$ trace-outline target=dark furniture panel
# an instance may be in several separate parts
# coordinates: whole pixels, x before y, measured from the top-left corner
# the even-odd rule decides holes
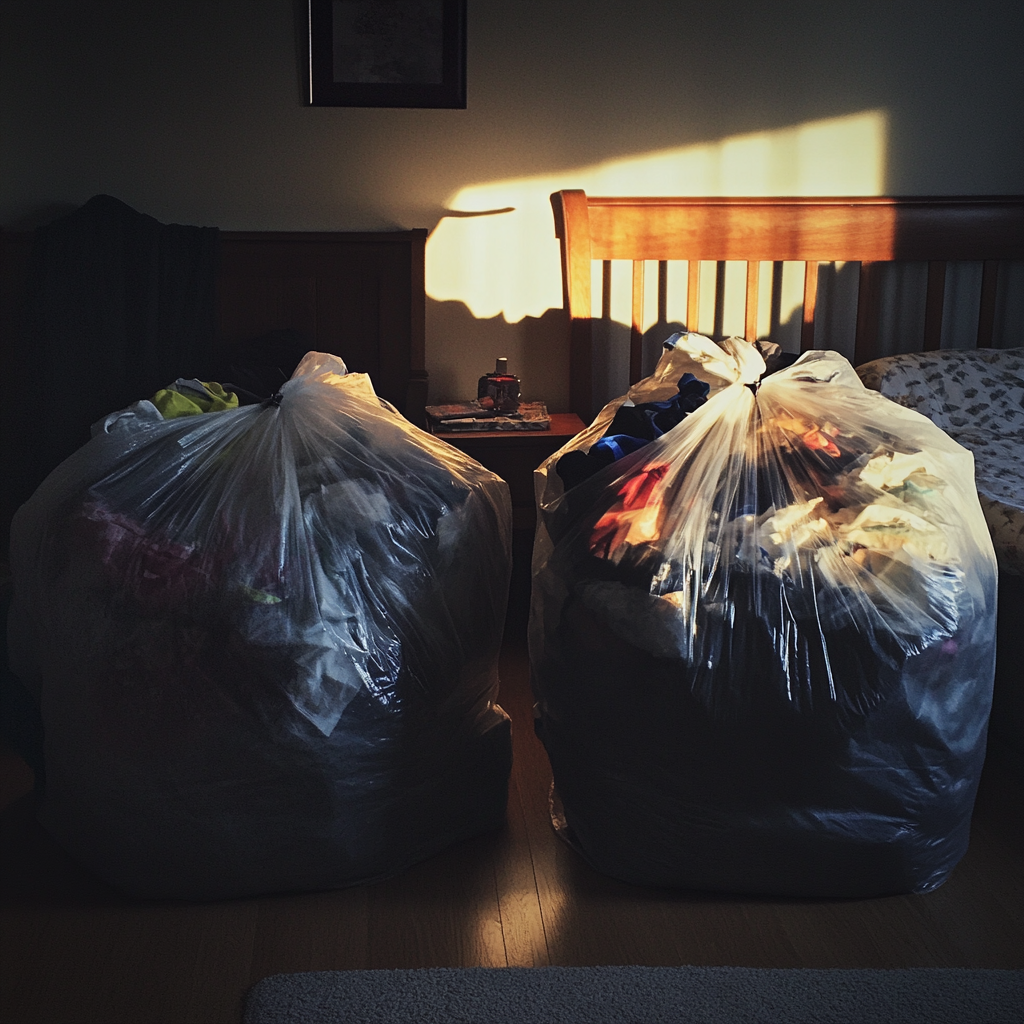
[[[424,276],[425,229],[380,233],[221,233],[221,264],[218,287],[221,344],[229,351],[270,330],[297,330],[312,337],[315,349],[341,355],[350,370],[369,373],[378,393],[401,409],[412,421],[422,425],[427,376],[424,363],[425,309]]]
[[[219,326],[217,362],[221,364],[255,338],[277,330],[296,331],[309,338],[314,348],[342,356],[350,370],[370,373],[376,391],[396,406],[412,421],[422,426],[426,401],[424,256],[426,229],[390,232],[221,232],[217,298]],[[0,230],[0,368],[7,387],[40,386],[34,354],[20,343],[22,311],[33,243],[33,232]],[[5,493],[2,512],[4,538],[18,502]],[[5,469],[12,451],[7,409],[4,415],[3,449]]]

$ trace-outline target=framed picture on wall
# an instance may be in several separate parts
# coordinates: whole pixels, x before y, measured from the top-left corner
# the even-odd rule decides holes
[[[466,18],[467,0],[309,0],[309,97],[311,105],[370,107],[466,108]]]

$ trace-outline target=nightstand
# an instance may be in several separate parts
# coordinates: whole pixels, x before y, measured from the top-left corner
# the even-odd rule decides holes
[[[583,429],[585,425],[577,415],[570,413],[555,413],[550,415],[551,429],[544,431],[503,431],[435,432],[434,434],[465,453],[503,478],[508,484],[512,501],[514,530],[533,530],[535,523],[535,503],[532,472],[550,455]]]
[[[509,486],[513,515],[513,534],[512,543],[513,563],[506,634],[525,634],[530,598],[532,548],[536,515],[532,472],[550,455],[560,448],[586,426],[577,415],[569,413],[552,413],[550,430],[542,431],[436,432],[436,436],[451,444],[503,478]]]

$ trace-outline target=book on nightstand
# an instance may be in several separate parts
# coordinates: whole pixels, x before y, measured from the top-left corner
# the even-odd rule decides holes
[[[425,407],[431,432],[533,431],[550,430],[550,418],[545,403],[529,402],[520,403],[515,413],[497,413],[482,406],[477,401]]]

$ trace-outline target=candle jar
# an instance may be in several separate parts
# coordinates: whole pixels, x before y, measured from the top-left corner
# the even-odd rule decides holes
[[[484,375],[479,379],[477,400],[482,407],[504,414],[516,412],[519,406],[520,382],[518,376],[508,373],[506,356],[497,358],[494,372]]]

